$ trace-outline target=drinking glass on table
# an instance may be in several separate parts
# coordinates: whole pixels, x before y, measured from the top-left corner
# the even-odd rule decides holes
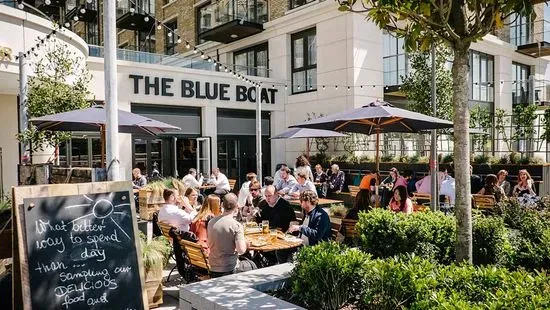
[[[262,233],[265,234],[269,234],[270,230],[269,229],[269,221],[267,220],[263,220],[262,223]]]
[[[298,221],[290,221],[289,225],[289,229],[294,226],[298,226],[300,225]]]

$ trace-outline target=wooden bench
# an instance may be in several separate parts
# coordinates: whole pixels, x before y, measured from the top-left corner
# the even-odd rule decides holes
[[[158,221],[157,224],[162,233],[162,235],[168,239],[170,243],[172,251],[171,254],[175,260],[174,254],[172,232],[174,232],[177,230],[176,227],[164,222]],[[177,267],[177,265],[175,265],[171,270],[167,277],[166,281],[169,282],[170,277],[173,272]]]
[[[235,188],[236,182],[236,180],[234,179],[228,179],[229,184],[230,188],[229,192],[233,192]]]
[[[206,273],[198,274],[197,275],[200,280],[205,280],[210,278],[210,267],[207,256],[204,250],[200,244],[181,239],[180,238],[179,243],[181,247],[185,252],[188,258],[191,265],[201,270],[206,271]]]
[[[431,194],[423,193],[419,193],[415,192],[414,191],[412,200],[415,202],[416,202],[419,200],[425,200],[425,202],[431,202]],[[417,204],[419,204],[418,202]]]
[[[496,201],[494,195],[487,195],[473,194],[472,196],[475,208],[477,208],[483,210],[489,210],[493,209],[496,204]]]
[[[357,240],[359,235],[356,229],[357,220],[347,219],[342,219],[341,224],[343,228],[343,234],[345,238],[354,242]]]
[[[348,185],[350,186],[348,186],[350,196],[353,198],[355,198],[360,190],[359,186]]]
[[[336,241],[341,227],[341,224],[336,223],[331,221],[331,239],[334,241]]]

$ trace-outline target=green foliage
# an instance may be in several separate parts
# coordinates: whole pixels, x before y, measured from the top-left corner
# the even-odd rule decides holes
[[[430,53],[426,52],[416,52],[409,55],[410,73],[403,79],[402,90],[406,95],[408,100],[408,108],[413,111],[427,115],[433,115],[433,110],[431,100],[431,80],[432,70]],[[436,84],[437,112],[436,117],[448,120],[452,120],[453,115],[452,98],[452,75],[449,69],[445,67],[447,60],[452,58],[449,50],[443,46],[438,46],[436,53]]]
[[[350,308],[391,310],[404,308],[411,309],[548,309],[550,305],[550,279],[545,272],[510,271],[506,269],[492,266],[454,265],[440,265],[414,255],[410,255],[381,259],[372,259],[367,255],[356,250],[350,250],[333,243],[322,243],[315,246],[302,248],[298,255],[298,261],[291,275],[292,290],[298,303],[312,309],[339,309],[345,306]]]
[[[383,154],[380,158],[380,161],[383,162],[394,162],[395,160],[395,155],[391,153],[385,153],[387,154]]]
[[[476,134],[472,136],[472,141],[474,150],[479,151],[484,151],[490,139],[489,133],[492,127],[492,116],[489,111],[487,107],[482,107],[479,105],[477,105],[470,110],[470,128],[474,128],[479,129],[488,134]]]
[[[454,258],[455,236],[455,227],[454,218],[446,216],[442,213],[420,212],[409,215],[401,213],[394,213],[386,210],[376,209],[370,212],[360,214],[357,229],[361,237],[361,248],[375,257],[380,258],[403,254],[412,253],[425,258],[444,263],[450,263]]]
[[[444,156],[443,157],[441,161],[441,163],[453,163],[454,159],[454,155],[452,154],[448,154]]]
[[[478,164],[486,164],[491,162],[491,156],[484,154],[480,154],[473,156],[473,163]]]
[[[344,204],[340,203],[339,204],[335,204],[331,205],[329,210],[331,215],[343,217],[347,214],[348,210],[348,209]]]
[[[3,197],[0,197],[0,213],[6,210],[10,210],[12,206],[12,205],[11,201],[10,196],[7,195]]]
[[[147,236],[140,231],[140,243],[142,254],[142,260],[143,264],[146,269],[157,268],[163,268],[168,262],[172,249],[169,241],[166,237],[162,236],[153,238],[148,244],[147,240]]]
[[[527,105],[515,105],[513,109],[513,114],[515,126],[515,130],[513,136],[512,134],[512,139],[516,140],[525,139],[533,139],[536,132],[534,126],[534,122],[537,117],[536,113],[537,105],[533,104],[529,104]]]
[[[508,237],[508,232],[505,227],[503,218],[499,217],[493,217],[477,216],[473,223],[473,263],[477,265],[496,264],[503,266],[508,265],[512,250]]]
[[[544,112],[543,125],[544,130],[540,137],[542,139],[546,140],[547,143],[550,143],[550,109],[546,109]]]
[[[65,43],[57,43],[46,48],[44,55],[39,59],[34,68],[34,76],[30,77],[28,87],[27,115],[29,119],[35,117],[81,109],[90,106],[89,101],[91,93],[88,87],[91,77],[86,67],[85,60],[75,55]],[[70,138],[70,134],[62,132],[38,131],[33,125],[29,129],[19,135],[18,139],[28,145],[32,146],[33,151],[42,150],[46,147],[53,147]]]
[[[293,293],[297,296],[304,305],[310,309],[339,309],[348,304],[355,303],[362,287],[363,275],[365,267],[365,263],[369,261],[369,256],[359,250],[351,249],[333,242],[323,242],[315,246],[302,248],[297,254],[295,267],[291,273],[290,279]]]

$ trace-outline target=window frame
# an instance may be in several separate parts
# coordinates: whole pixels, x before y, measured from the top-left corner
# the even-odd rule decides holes
[[[513,61],[512,64],[512,76],[513,80],[512,85],[512,105],[514,106],[520,104],[528,104],[531,96],[530,91],[531,87],[529,86],[530,82],[529,78],[531,74],[531,66],[517,62]],[[527,81],[525,82],[521,80],[521,76],[518,80],[518,72],[520,76],[524,69],[527,75],[526,78]],[[524,96],[526,97],[525,102],[522,103],[521,86],[525,85],[525,92]],[[533,99],[536,99],[535,94],[533,94]],[[517,102],[517,98],[520,98],[520,102]],[[520,94],[518,97],[518,90]]]
[[[298,94],[310,92],[317,91],[317,85],[307,85],[307,71],[314,69],[317,69],[317,56],[316,54],[315,60],[316,58],[315,64],[308,65],[309,61],[309,54],[307,38],[312,35],[314,35],[316,40],[316,27],[314,27],[292,34],[291,35],[291,94]],[[304,39],[303,50],[303,66],[299,68],[295,68],[295,57],[294,50],[295,41],[300,39]],[[294,89],[294,74],[299,72],[306,72],[306,79],[305,81],[304,90],[296,91]],[[315,46],[315,53],[317,54],[317,43]]]
[[[167,55],[172,55],[176,54],[176,48],[178,44],[177,41],[177,32],[178,27],[177,18],[174,19],[169,21],[165,23],[166,27],[164,30],[164,54]],[[169,34],[172,29],[176,34],[172,34],[171,36],[168,36],[168,32]],[[170,27],[175,24],[176,27]]]
[[[383,82],[385,86],[397,86],[402,85],[403,82],[400,75],[400,71],[404,71],[404,77],[408,76],[409,70],[409,57],[405,49],[404,44],[404,38],[400,38],[392,34],[391,32],[385,31],[383,34],[384,37],[388,37],[395,42],[395,50],[391,51],[389,55],[385,55],[385,49],[383,52],[383,66],[385,65],[385,61],[391,59],[395,59],[395,66],[396,70],[391,70],[389,71],[383,70]],[[386,83],[386,75],[388,75],[392,81],[393,77],[393,74],[396,74],[396,83]],[[404,59],[404,64],[401,64],[400,59],[402,55]],[[388,42],[391,50],[392,43]],[[400,40],[402,44],[400,48]],[[399,70],[402,68],[404,70]]]
[[[494,66],[494,56],[492,55],[481,52],[474,50],[470,50],[469,55],[469,63],[470,67],[469,74],[469,101],[481,102],[494,103],[495,97],[495,92],[494,81],[495,77]],[[480,82],[474,82],[474,55],[478,55],[478,63],[476,64],[478,76],[477,79]],[[483,87],[487,87],[486,93],[487,99],[482,99],[483,90],[482,92]],[[478,98],[474,98],[474,86],[479,86],[477,94]],[[485,72],[486,81],[482,81],[482,77]],[[485,69],[482,65],[485,59]],[[490,71],[489,68],[490,68],[489,64],[493,65],[492,66]],[[491,73],[491,76],[488,74]]]
[[[264,77],[269,78],[269,55],[268,42],[265,42],[233,52],[233,57],[234,71],[237,71],[237,67],[236,60],[237,56],[242,54],[246,54],[253,51],[254,55],[253,68],[249,68],[247,66],[245,75],[254,76]],[[266,52],[267,61],[265,71],[266,75],[258,75],[258,52],[262,51]]]

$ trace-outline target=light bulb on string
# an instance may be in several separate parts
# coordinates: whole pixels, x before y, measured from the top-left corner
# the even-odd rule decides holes
[[[338,89],[338,85],[335,85],[335,89],[337,90]]]
[[[300,85],[297,85],[297,89],[300,90],[301,86],[300,88]]]
[[[63,25],[67,28],[71,27],[70,26],[70,23],[68,22],[67,22]]]
[[[167,35],[168,37],[172,37],[172,32],[168,32]]]
[[[148,22],[150,20],[149,16],[145,16],[144,19],[145,22]]]
[[[183,42],[182,41],[179,37],[177,40],[178,45],[179,44]]]
[[[162,28],[162,26],[160,22],[157,24],[157,30],[161,30]]]
[[[23,3],[20,3],[16,6],[20,9],[23,10],[24,8],[24,4]]]
[[[80,11],[81,14],[85,14],[86,13],[86,9],[85,8],[81,8]]]
[[[288,88],[288,87],[285,83],[284,87],[286,91]]]
[[[129,10],[131,14],[132,12],[132,15],[135,11],[135,8],[133,7],[132,6]]]
[[[51,4],[51,0],[46,0],[43,2],[47,5],[50,5]]]
[[[201,58],[204,59],[206,58],[206,54],[205,56],[204,52],[201,52]]]
[[[324,84],[322,87],[322,90],[325,90],[326,88],[326,86]]]
[[[78,21],[79,20],[78,16],[75,15],[73,18],[74,21]]]
[[[347,88],[347,91],[350,91],[351,89],[351,87],[349,85]]]
[[[227,72],[229,71],[227,67],[225,65],[224,67],[224,71]]]
[[[193,50],[194,55],[195,54],[199,53],[198,52],[198,51],[195,47]]]
[[[187,41],[186,40],[185,46],[188,50],[190,47],[190,43]]]

